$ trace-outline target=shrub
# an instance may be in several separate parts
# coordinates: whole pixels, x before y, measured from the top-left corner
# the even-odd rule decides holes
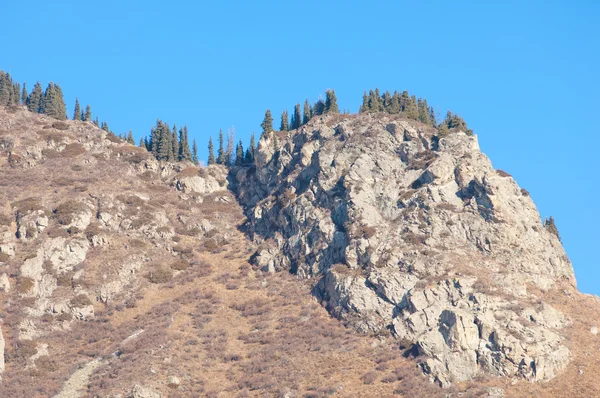
[[[151,271],[149,275],[149,279],[151,282],[156,284],[169,282],[172,278],[173,276],[173,272],[169,269],[161,267],[158,267]]]
[[[72,307],[75,307],[79,308],[88,306],[92,304],[92,302],[87,295],[83,294],[79,294],[72,299],[71,299],[70,303]]]
[[[66,145],[65,149],[61,152],[62,156],[65,157],[73,157],[77,156],[86,152],[85,148],[81,144],[77,143],[73,143]]]
[[[521,188],[521,194],[524,196],[529,197],[530,195],[529,191],[527,189],[523,188]]]
[[[67,225],[73,222],[76,215],[84,212],[88,210],[87,206],[84,203],[73,200],[68,200],[57,207],[53,212],[58,223],[62,225]]]
[[[171,269],[179,271],[182,271],[187,269],[189,265],[188,261],[182,259],[178,259],[171,264]]]
[[[13,219],[13,217],[0,213],[0,225],[4,225],[9,226],[11,223]]]
[[[12,207],[17,209],[18,212],[22,213],[26,213],[35,211],[43,209],[43,207],[41,204],[40,199],[35,197],[31,197],[12,203]]]
[[[69,125],[65,122],[59,121],[52,123],[52,127],[58,130],[69,130]]]
[[[502,177],[512,177],[511,174],[508,173],[500,169],[496,170],[496,173]]]
[[[106,135],[106,139],[110,141],[110,142],[117,143],[122,143],[123,141],[117,137],[114,133],[110,132],[109,131]]]
[[[377,373],[375,372],[368,372],[360,377],[361,381],[363,381],[364,384],[368,384],[369,385],[374,383],[377,379]]]
[[[18,281],[17,286],[17,292],[21,294],[25,294],[29,292],[33,287],[35,284],[33,279],[25,277],[21,277]]]
[[[0,252],[0,263],[6,263],[10,260],[10,256],[6,253],[2,252]]]

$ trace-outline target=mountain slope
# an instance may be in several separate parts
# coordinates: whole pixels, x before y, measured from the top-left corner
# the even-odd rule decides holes
[[[189,163],[157,162],[150,154],[82,121],[58,121],[15,107],[0,109],[0,346],[1,369],[0,396],[34,397],[359,396],[498,396],[502,390],[506,396],[600,396],[594,373],[600,366],[598,337],[589,331],[600,314],[598,299],[577,293],[571,266],[556,236],[544,229],[532,201],[509,176],[498,174],[476,147],[476,139],[457,132],[438,140],[435,129],[404,119],[381,114],[314,118],[299,130],[278,134],[278,148],[268,136],[262,138],[253,166],[227,170],[219,165],[200,169]]]

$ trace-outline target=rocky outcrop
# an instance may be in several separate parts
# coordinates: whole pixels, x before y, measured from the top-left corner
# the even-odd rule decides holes
[[[569,362],[569,352],[563,345],[559,330],[569,322],[551,307],[536,305],[530,286],[546,291],[562,281],[575,285],[573,269],[557,237],[545,229],[532,199],[508,174],[494,169],[489,159],[479,149],[477,138],[458,131],[442,138],[434,128],[390,115],[360,115],[341,118],[323,117],[278,138],[279,147],[275,151],[272,136],[264,136],[259,143],[253,167],[235,170],[235,188],[247,214],[249,236],[262,246],[252,260],[265,271],[289,270],[300,277],[315,280],[315,294],[326,302],[330,312],[351,322],[358,330],[377,332],[388,330],[411,352],[422,358],[421,368],[443,384],[472,378],[479,373],[518,376],[531,380],[546,380],[555,376]]]

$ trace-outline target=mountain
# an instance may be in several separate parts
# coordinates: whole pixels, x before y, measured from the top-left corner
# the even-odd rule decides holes
[[[600,367],[596,321],[600,315],[599,298],[578,293],[572,268],[552,224],[543,224],[531,198],[507,173],[494,169],[469,131],[444,130],[395,114],[319,115],[295,130],[263,134],[251,164],[227,168],[216,164],[202,169],[190,162],[164,162],[89,122],[57,120],[13,105],[0,109],[0,330],[0,397],[38,397],[355,396],[525,396],[600,396],[593,370]]]

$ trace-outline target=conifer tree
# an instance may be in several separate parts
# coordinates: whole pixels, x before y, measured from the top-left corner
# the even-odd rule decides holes
[[[327,90],[326,93],[325,109],[324,112],[327,113],[335,114],[339,114],[339,108],[337,102],[337,98],[334,90]]]
[[[74,111],[73,120],[81,120],[81,110],[78,98],[76,98],[75,108]]]
[[[14,84],[13,89],[11,100],[12,104],[15,105],[19,105],[21,101],[21,88],[19,83],[18,82]]]
[[[194,164],[198,164],[199,163],[198,156],[198,150],[196,141],[194,138],[193,142],[192,153],[192,161]]]
[[[289,131],[289,124],[288,111],[286,110],[285,109],[282,113],[281,118],[280,131]]]
[[[255,137],[254,132],[252,132],[249,146],[246,151],[245,157],[246,163],[251,163],[254,161],[255,143]]]
[[[544,228],[548,231],[556,236],[561,243],[563,241],[562,240],[559,234],[554,218],[551,215],[550,217],[545,219],[543,223]]]
[[[302,122],[302,118],[300,105],[301,104],[297,103],[294,108],[294,112],[292,116],[291,129],[296,130],[294,129],[298,129],[301,126]]]
[[[98,117],[96,117],[93,122],[94,125],[98,127],[99,127],[99,121]]]
[[[0,106],[6,106],[12,103],[12,99],[14,87],[12,80],[9,74],[2,71],[0,71]]]
[[[34,86],[33,90],[29,95],[27,101],[27,107],[30,112],[40,113],[42,108],[42,101],[43,95],[41,83],[37,82]]]
[[[144,137],[145,138],[140,138],[139,145],[139,147],[144,148],[146,148],[146,138]]]
[[[225,160],[224,165],[228,167],[232,166],[232,162],[234,154],[234,141],[235,131],[233,127],[227,132],[227,145],[225,155]]]
[[[410,119],[418,120],[419,114],[416,97],[415,96],[411,96],[408,101],[403,111],[406,117]]]
[[[392,96],[390,102],[390,104],[388,112],[391,114],[396,114],[400,113],[401,109],[400,100],[400,94],[396,91],[395,91]]]
[[[366,91],[364,91],[363,95],[363,99],[362,104],[359,109],[359,113],[364,113],[368,112],[369,108],[369,98],[367,95]]]
[[[222,129],[220,129],[219,136],[219,146],[217,154],[217,158],[216,163],[219,164],[224,164],[225,162],[225,156],[224,141],[224,137]]]
[[[385,91],[382,97],[382,107],[384,112],[386,112],[390,113],[392,96],[391,95],[389,91]]]
[[[316,101],[312,109],[312,112],[311,112],[313,116],[319,116],[325,113],[325,102],[321,99],[320,99]]]
[[[308,100],[307,98],[304,103],[303,111],[303,115],[302,124],[305,124],[309,122],[312,116],[312,110]]]
[[[171,135],[171,139],[172,149],[171,156],[174,162],[180,161],[179,160],[179,148],[178,135],[176,125],[174,125],[173,128]]]
[[[92,114],[90,105],[87,105],[86,108],[83,120],[87,122],[91,121],[92,119]]]
[[[243,165],[244,161],[244,153],[242,141],[240,140],[237,145],[236,147],[235,162],[234,161],[235,166],[239,166]]]
[[[21,103],[22,105],[26,105],[27,104],[28,92],[27,93],[26,83],[23,83],[23,85],[21,97]]]
[[[127,136],[127,142],[133,145],[135,145],[135,143],[132,132],[130,129]]]
[[[179,131],[179,161],[192,161],[192,155],[190,150],[188,134],[188,129],[186,125]]]
[[[273,140],[273,148],[275,153],[277,153],[279,150],[279,140],[277,134],[274,132],[272,132]]]
[[[101,129],[107,132],[109,132],[110,131],[108,125],[106,121],[103,121],[101,124]]]
[[[263,135],[271,133],[273,130],[272,122],[273,124],[273,119],[271,115],[271,112],[268,108],[265,113],[265,116],[263,121],[261,124],[261,126],[263,130]]]
[[[56,119],[62,120],[66,119],[66,106],[64,102],[62,90],[58,85],[51,82],[47,87],[42,102],[42,113],[43,113]]]
[[[210,165],[214,164],[215,163],[214,150],[213,144],[212,137],[209,137],[208,150],[208,160],[207,164]]]

